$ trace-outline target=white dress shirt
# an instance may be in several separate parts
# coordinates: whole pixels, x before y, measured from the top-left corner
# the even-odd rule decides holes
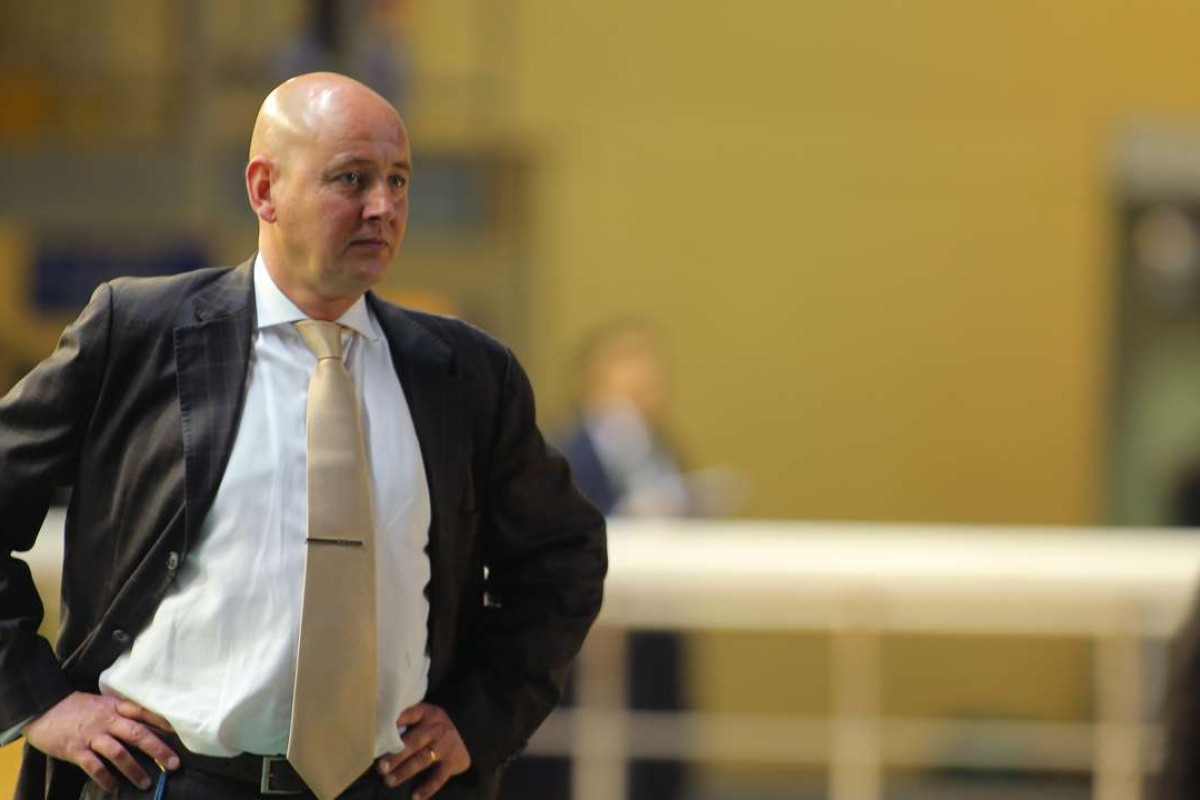
[[[307,512],[305,411],[308,381],[316,359],[291,323],[307,318],[274,284],[259,255],[253,267],[258,326],[252,341],[244,408],[227,467],[197,545],[180,570],[174,586],[134,645],[100,676],[101,692],[129,698],[167,718],[187,748],[201,754],[226,756],[244,752],[275,755],[286,752],[302,598]],[[403,749],[395,723],[400,711],[423,698],[428,680],[426,587],[431,575],[426,549],[431,516],[429,492],[415,428],[381,328],[362,298],[337,321],[349,329],[344,335],[345,360],[359,392],[367,454],[372,469],[376,546],[380,686],[377,695],[377,755]]]

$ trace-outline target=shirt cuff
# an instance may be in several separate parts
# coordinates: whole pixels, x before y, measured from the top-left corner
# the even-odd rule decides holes
[[[34,720],[36,716],[30,716],[4,731],[0,731],[0,746],[7,745],[21,737],[24,727]]]

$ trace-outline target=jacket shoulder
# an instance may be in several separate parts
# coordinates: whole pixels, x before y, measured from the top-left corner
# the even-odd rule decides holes
[[[115,279],[97,289],[97,295],[109,291],[114,324],[129,333],[154,329],[161,325],[184,325],[196,322],[198,313],[207,316],[235,313],[252,301],[250,274],[246,269],[227,267],[211,267],[168,276]]]
[[[458,353],[471,354],[485,357],[507,359],[511,354],[511,350],[505,344],[483,329],[457,318],[405,308],[407,314]]]
[[[119,277],[108,282],[115,299],[129,301],[168,301],[173,298],[182,298],[187,297],[235,271],[234,267],[222,266],[199,269],[173,275],[149,277]]]
[[[402,354],[409,356],[418,355],[419,360],[432,364],[441,364],[469,379],[501,380],[517,362],[511,349],[490,334],[475,326],[459,319],[391,304],[372,296],[372,303],[391,334],[393,347],[398,345]]]

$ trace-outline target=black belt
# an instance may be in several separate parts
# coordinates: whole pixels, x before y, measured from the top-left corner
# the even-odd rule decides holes
[[[182,767],[230,779],[256,787],[261,795],[298,795],[311,791],[284,756],[264,756],[245,753],[230,757],[220,757],[197,754],[187,750],[175,735],[158,734],[178,756]]]
[[[261,795],[299,795],[310,791],[305,783],[283,756],[260,756],[244,754],[226,758],[201,755],[184,751],[179,753],[182,767],[220,776],[256,786]]]

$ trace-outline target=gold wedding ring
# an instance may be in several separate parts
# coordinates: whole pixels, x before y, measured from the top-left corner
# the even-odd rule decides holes
[[[436,751],[431,747],[426,747],[429,755],[429,761],[431,764],[437,761],[438,757]]]

